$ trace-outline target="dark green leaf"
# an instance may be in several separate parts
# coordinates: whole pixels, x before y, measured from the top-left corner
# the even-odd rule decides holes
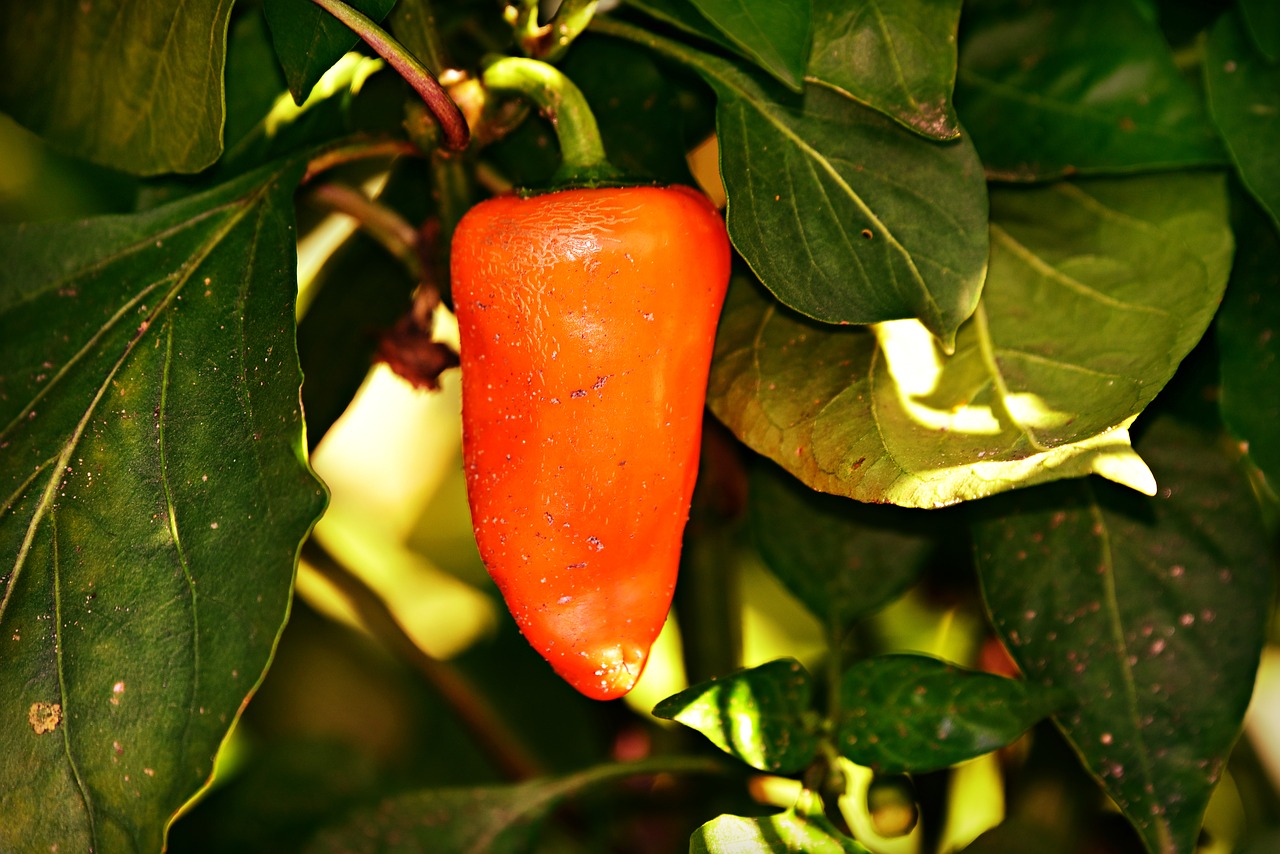
[[[440,23],[435,14],[435,0],[398,0],[387,22],[388,28],[392,35],[420,60],[428,70],[437,75],[446,67],[440,31]]]
[[[1036,685],[983,672],[965,670],[930,657],[915,655],[884,655],[862,660],[845,671],[841,684],[841,714],[838,722],[837,745],[841,753],[856,763],[884,773],[920,773],[947,767],[1007,745],[1040,720],[1062,706],[1063,694]]]
[[[956,38],[962,0],[874,0],[856,5],[838,0],[814,0],[814,43],[808,70],[810,80],[829,86],[885,113],[918,133],[937,139],[953,139],[961,134],[951,99],[956,75]]]
[[[1154,489],[1150,474],[1129,447],[1127,427],[1163,386],[1209,324],[1225,286],[1231,247],[1222,180],[1211,174],[1178,174],[1004,190],[992,195],[992,256],[983,300],[975,317],[960,329],[955,354],[946,357],[917,323],[881,324],[874,332],[818,326],[781,309],[740,278],[730,291],[718,333],[708,396],[712,411],[752,448],[773,459],[813,488],[866,501],[932,508],[1016,487],[1095,472],[1147,492]]]
[[[986,0],[966,4],[961,35],[957,103],[964,126],[971,133],[989,173],[998,179],[1035,180],[1077,173],[1096,174],[1220,164],[1224,156],[1198,97],[1177,67],[1158,26],[1132,3],[1109,0],[1048,0],[1032,4],[1014,0]]]
[[[985,185],[978,160],[967,141],[948,144],[929,142],[876,112],[824,87],[809,84],[801,98],[730,62],[612,22],[599,30],[633,39],[695,68],[718,94],[717,119],[721,171],[728,197],[728,228],[734,244],[766,286],[785,304],[808,316],[831,323],[866,323],[916,316],[939,338],[950,344],[958,325],[971,314],[981,288],[987,253]]]
[[[7,61],[0,79],[0,108],[63,150],[99,163],[141,175],[199,171],[216,160],[222,149],[223,102],[222,83],[230,0],[192,0],[177,13],[169,0],[54,0],[48,2],[0,4],[0,50]]]
[[[324,506],[324,492],[306,466],[294,332],[295,261],[292,195],[302,165],[252,175],[213,192],[140,215],[22,227],[0,233],[0,291],[0,551],[8,557],[0,576],[0,814],[0,850],[161,850],[165,825],[208,779],[219,744],[267,665],[288,609],[297,545]]]
[[[1247,40],[1239,16],[1229,13],[1219,18],[1212,29],[1205,48],[1205,76],[1212,113],[1245,185],[1267,211],[1274,222],[1280,225],[1280,163],[1276,155],[1276,140],[1280,130],[1280,64],[1266,62]]]
[[[841,833],[817,809],[802,813],[793,808],[774,815],[756,818],[722,815],[698,828],[690,839],[689,854],[867,854],[868,849]]]
[[[300,105],[306,100],[311,90],[329,68],[359,41],[358,36],[326,11],[309,0],[264,0],[263,5],[275,48],[295,102]],[[388,14],[396,0],[344,0],[351,6],[377,22]]]
[[[989,503],[974,528],[981,583],[994,623],[1028,680],[1068,690],[1077,706],[1058,721],[1092,772],[1140,832],[1152,852],[1193,851],[1206,803],[1240,729],[1258,663],[1271,595],[1274,559],[1243,476],[1219,449],[1217,439],[1167,419],[1153,423],[1141,444],[1162,485],[1158,499],[1147,499],[1094,482],[1076,482]]]
[[[1267,59],[1274,62],[1280,59],[1280,5],[1271,0],[1240,0],[1240,10],[1254,43]]]
[[[810,0],[792,0],[780,3],[775,0],[692,0],[692,4],[722,33],[747,56],[794,91],[800,91],[810,49]]]
[[[926,533],[929,523],[920,511],[865,504],[811,490],[775,466],[763,464],[751,470],[749,501],[752,529],[764,560],[779,579],[833,632],[840,635],[856,621],[897,598],[916,580],[934,544]]]
[[[391,798],[371,808],[359,809],[333,827],[318,834],[304,850],[310,854],[414,854],[431,850],[456,854],[522,854],[530,849],[543,819],[557,803],[579,787],[573,777],[558,781],[535,780],[521,785],[427,790]]]
[[[1280,387],[1280,234],[1261,210],[1252,206],[1237,219],[1236,235],[1238,244],[1230,286],[1216,322],[1221,374],[1220,406],[1224,420],[1233,434],[1244,442],[1250,459],[1262,470],[1273,490],[1280,490],[1280,395],[1273,392]]]
[[[624,0],[626,5],[640,10],[647,15],[669,24],[686,33],[696,36],[709,42],[726,51],[750,58],[743,53],[741,48],[730,40],[698,11],[693,4],[684,0]]]
[[[580,792],[589,792],[611,781],[668,770],[690,773],[715,774],[724,771],[717,765],[691,758],[683,763],[671,757],[647,766],[642,762],[594,766],[562,778],[534,780],[517,785],[423,790],[390,798],[375,806],[359,810],[319,834],[305,850],[310,854],[380,852],[448,852],[452,854],[521,854],[532,849],[542,819],[561,801]]]
[[[813,729],[811,675],[794,659],[781,659],[751,669],[696,685],[662,701],[652,711],[656,717],[679,722],[701,733],[723,750],[760,770],[775,773],[793,773],[803,769],[813,760],[818,748],[817,736]]]

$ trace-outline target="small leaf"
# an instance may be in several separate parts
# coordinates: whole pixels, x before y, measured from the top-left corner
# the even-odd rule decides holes
[[[277,55],[285,72],[290,91],[296,103],[300,105],[306,100],[311,90],[329,68],[358,43],[359,37],[329,13],[309,0],[264,0],[263,6]],[[382,20],[395,4],[395,0],[343,0],[376,22]]]
[[[774,815],[756,818],[722,815],[703,825],[692,835],[690,842],[689,854],[813,854],[868,854],[868,849],[838,831],[818,808],[801,809],[793,808]],[[804,792],[801,799],[817,800],[815,794]]]
[[[1216,438],[1167,419],[1154,422],[1140,446],[1162,481],[1160,496],[1150,500],[1091,481],[1064,484],[985,504],[974,529],[980,580],[994,624],[1029,681],[1069,690],[1076,706],[1057,720],[1090,770],[1139,831],[1151,852],[1193,851],[1206,804],[1240,730],[1258,664],[1272,592],[1274,556],[1243,477],[1220,450]]]
[[[845,671],[841,684],[841,711],[837,734],[837,747],[849,760],[884,773],[924,772],[948,767],[1007,745],[1062,704],[1062,693],[992,674],[966,670],[929,657],[917,655],[883,655],[862,660]]]
[[[222,85],[230,0],[191,0],[177,14],[170,0],[51,0],[47,2],[0,4],[0,49],[7,63],[0,77],[0,108],[60,149],[105,165],[144,176],[170,172],[196,173],[215,161],[221,152],[224,115]]]
[[[1239,4],[1243,19],[1247,26],[1254,43],[1266,58],[1273,62],[1280,61],[1280,5],[1271,0],[1242,0]]]
[[[692,0],[692,4],[722,33],[748,57],[794,91],[800,91],[810,49],[810,0],[792,0],[780,3],[775,0]]]
[[[1171,376],[1208,326],[1225,287],[1231,247],[1221,178],[1202,174],[1169,175],[1002,190],[992,196],[992,258],[983,300],[975,317],[961,328],[954,355],[945,356],[917,323],[882,324],[872,332],[821,326],[785,312],[740,278],[730,290],[720,325],[707,398],[713,412],[753,449],[777,462],[812,488],[867,501],[928,508],[989,495],[1011,488],[1095,472],[1148,493],[1156,489],[1149,472],[1129,446],[1127,428]]]
[[[230,185],[144,214],[0,230],[0,295],[0,555],[0,719],[0,850],[161,851],[169,820],[208,780],[220,744],[267,665],[287,613],[298,545],[324,506],[324,491],[306,466],[294,332],[296,265],[292,195],[303,166],[299,163],[256,173]]]
[[[794,659],[781,659],[758,667],[696,685],[662,701],[652,712],[656,717],[676,721],[700,732],[724,751],[763,771],[786,774],[800,771],[812,761],[817,752],[818,742],[811,723],[812,688],[810,674]]]
[[[1214,25],[1205,46],[1205,77],[1213,118],[1220,130],[1244,184],[1265,209],[1276,224],[1280,226],[1280,168],[1277,164],[1275,141],[1280,131],[1280,64],[1265,61],[1249,42],[1239,16],[1230,12],[1222,15]]]
[[[1256,206],[1248,205],[1249,210],[1237,218],[1236,236],[1239,245],[1227,293],[1216,322],[1221,374],[1220,405],[1222,416],[1233,435],[1242,440],[1250,459],[1262,470],[1273,490],[1280,490],[1280,395],[1264,391],[1280,389],[1280,234],[1273,223]]]
[[[962,0],[874,0],[856,5],[836,0],[814,0],[813,12],[816,24],[807,78],[841,92],[888,115],[919,134],[941,140],[954,139],[961,133],[951,98],[955,84],[957,56],[956,38]]]
[[[967,139],[945,145],[926,140],[880,114],[824,87],[808,84],[803,99],[730,62],[617,22],[600,23],[598,31],[635,40],[696,69],[717,93],[717,124],[722,174],[728,197],[728,226],[733,243],[763,282],[783,303],[808,316],[831,323],[867,323],[917,316],[933,334],[949,344],[959,324],[971,314],[982,285],[987,249],[985,184],[980,164]]]
[[[1131,2],[1059,0],[1027,4],[1017,0],[989,0],[966,3],[956,98],[961,116],[991,176],[1004,180],[1036,180],[1066,175],[1129,172],[1220,164],[1224,157],[1198,96],[1177,67],[1157,23],[1147,17]]]
[[[935,544],[924,532],[931,521],[920,511],[865,504],[813,491],[772,464],[755,465],[750,474],[749,508],[752,529],[765,562],[794,595],[838,637],[854,623],[899,597],[916,580]]]

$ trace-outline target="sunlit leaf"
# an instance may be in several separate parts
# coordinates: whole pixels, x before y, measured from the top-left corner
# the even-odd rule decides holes
[[[892,117],[918,133],[938,139],[950,139],[960,136],[960,127],[951,101],[956,75],[956,39],[961,0],[875,0],[863,3],[848,3],[841,0],[814,0],[814,42],[808,70],[809,79],[830,86]]]
[[[1239,732],[1259,660],[1273,584],[1274,557],[1241,473],[1219,449],[1217,439],[1167,419],[1152,424],[1140,446],[1163,484],[1158,498],[1147,499],[1092,480],[1060,485],[985,504],[975,528],[976,552],[983,591],[995,625],[1028,680],[1068,690],[1076,703],[1058,722],[1088,766],[1154,852],[1193,851],[1206,804]]]
[[[839,831],[823,814],[814,793],[802,792],[802,804],[777,814],[756,818],[722,815],[698,828],[690,840],[689,854],[762,854],[769,852],[781,854],[868,854],[868,849]]]
[[[862,503],[813,491],[773,465],[764,464],[752,468],[749,495],[750,524],[757,544],[769,568],[837,637],[858,620],[897,598],[916,580],[935,544],[927,532],[931,520],[920,511]]]
[[[300,105],[306,100],[311,90],[329,68],[360,40],[355,33],[311,0],[264,0],[263,7],[278,57],[283,68],[295,102]],[[395,4],[395,0],[343,0],[348,4],[377,22],[384,18]]]
[[[898,318],[919,318],[932,333],[950,344],[957,326],[971,314],[981,288],[987,254],[986,197],[981,165],[967,140],[945,144],[928,141],[881,115],[827,88],[809,83],[802,98],[735,64],[621,24],[610,23],[599,31],[634,39],[695,68],[718,94],[717,121],[721,170],[728,198],[728,227],[734,244],[763,282],[783,303],[810,317],[833,323],[869,323]]]
[[[1250,459],[1264,472],[1273,490],[1280,491],[1280,395],[1273,392],[1280,387],[1280,234],[1273,223],[1256,206],[1236,218],[1238,246],[1230,284],[1216,324],[1221,376],[1220,406],[1224,420],[1234,435],[1243,441]]]
[[[724,751],[761,770],[776,773],[794,773],[806,767],[816,755],[818,743],[813,721],[811,677],[803,666],[793,659],[781,659],[751,669],[696,685],[662,701],[652,712],[656,717],[679,722],[701,733]]]
[[[917,655],[884,655],[861,660],[845,671],[841,684],[841,715],[837,725],[837,748],[852,761],[885,773],[924,772],[950,766],[1010,744],[1036,722],[1062,706],[1062,692],[983,672],[962,669],[933,658]]]
[[[62,150],[119,169],[144,175],[168,172],[197,172],[212,163],[221,152],[224,115],[222,85],[230,0],[191,0],[177,13],[169,0],[54,0],[47,2],[0,4],[0,50],[5,58],[4,73],[0,74],[0,108]]]
[[[169,819],[209,778],[217,748],[266,666],[287,613],[298,544],[325,503],[321,487],[306,467],[294,333],[295,259],[292,196],[301,164],[252,175],[218,190],[145,214],[22,227],[1,231],[0,304],[0,556],[0,754],[0,850],[160,851]]]
[[[1156,21],[1144,15],[1134,3],[1111,0],[1049,0],[1032,4],[1014,0],[984,0],[965,4],[956,97],[960,115],[990,174],[999,179],[1034,180],[1073,174],[1109,173],[1220,164],[1224,156],[1199,98],[1177,66]]]
[[[1205,76],[1212,113],[1245,185],[1266,210],[1276,224],[1280,225],[1280,160],[1277,156],[1276,139],[1280,131],[1280,63],[1266,61],[1249,42],[1239,16],[1229,13],[1221,16],[1212,29],[1205,47]]]
[[[809,55],[811,10],[809,0],[793,0],[783,3],[772,0],[692,0],[692,4],[722,33],[746,55],[793,90],[799,91]]]
[[[1171,376],[1208,326],[1225,286],[1231,246],[1222,180],[1214,175],[1184,174],[1003,190],[992,197],[992,258],[983,300],[974,319],[961,328],[954,355],[946,357],[918,324],[883,324],[873,332],[821,326],[787,312],[740,278],[731,289],[718,334],[708,396],[712,411],[752,448],[774,460],[813,488],[863,500],[921,507],[944,505],[1039,482],[1097,473],[1150,493],[1156,484],[1129,445],[1127,428]]]

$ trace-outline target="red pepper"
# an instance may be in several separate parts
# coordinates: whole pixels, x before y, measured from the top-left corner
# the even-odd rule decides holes
[[[608,700],[625,694],[636,683],[669,609],[697,466],[706,383],[715,330],[729,275],[730,249],[722,218],[703,195],[679,186],[565,190],[527,198],[505,197],[482,202],[462,219],[452,243],[452,283],[460,330],[463,379],[463,448],[474,529],[482,557],[527,639],[567,681],[589,697]]]

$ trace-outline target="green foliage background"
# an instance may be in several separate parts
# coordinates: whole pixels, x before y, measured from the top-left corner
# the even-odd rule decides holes
[[[395,531],[368,497],[364,525],[384,540],[363,569],[332,535],[310,536],[327,503],[308,456],[357,398],[382,332],[412,310],[415,286],[448,296],[448,234],[464,210],[489,192],[544,185],[558,162],[551,126],[514,101],[487,101],[467,153],[446,155],[412,90],[308,0],[97,1],[0,6],[0,160],[0,666],[0,850],[581,850],[804,851],[1063,850],[1271,850],[1280,800],[1241,726],[1272,626],[1280,449],[1280,160],[1280,16],[1270,2],[998,0],[636,0],[601,11],[556,62],[587,94],[613,162],[640,180],[693,183],[724,193],[737,262],[712,364],[707,437],[677,597],[672,686],[656,708],[589,703],[558,682],[501,613],[455,657],[429,654],[407,618],[409,603],[496,600],[472,546],[459,477],[422,487]],[[483,57],[522,49],[494,3],[360,0],[428,69],[478,71]],[[447,372],[433,431],[415,438],[456,471],[456,383]],[[890,839],[867,785],[914,776],[890,806],[920,811],[916,831]],[[365,225],[324,243],[335,208]],[[715,133],[714,170],[686,155]],[[348,512],[346,487],[334,484],[334,518]],[[965,833],[955,827],[966,811],[990,819]],[[983,767],[997,780],[978,787],[964,769]]]

